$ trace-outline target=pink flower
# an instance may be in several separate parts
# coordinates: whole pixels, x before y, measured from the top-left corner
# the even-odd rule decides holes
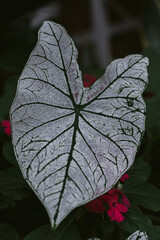
[[[116,188],[112,188],[111,190],[94,200],[86,204],[86,207],[89,212],[104,213],[106,209],[108,209],[107,211],[108,215],[111,219],[111,221],[115,221],[120,222],[124,220],[124,217],[122,213],[126,213],[127,212],[129,207],[130,207],[130,203],[128,199],[120,190]],[[121,181],[124,181],[129,178],[129,174],[125,174],[122,176],[123,180]]]
[[[5,120],[1,122],[1,126],[4,127],[5,127],[4,131],[9,137],[11,134],[11,130],[10,121],[9,120]]]
[[[108,200],[109,198],[108,202],[112,201],[113,198],[113,200],[118,198],[117,197],[117,196],[115,198],[115,195],[118,195],[118,197],[121,197],[122,199],[122,203],[128,207],[130,207],[130,203],[128,199],[123,193],[123,192],[116,188],[112,188],[107,194],[108,196]]]
[[[127,206],[126,206],[121,203],[115,203],[113,202],[108,211],[107,210],[108,215],[111,219],[111,221],[115,221],[114,220],[118,222],[122,222],[124,219],[124,217],[122,213],[126,213],[128,210]]]
[[[115,188],[112,188],[108,193],[108,204],[109,208],[107,212],[109,216],[111,219],[111,221],[116,220],[114,221],[120,222],[124,220],[124,215],[123,217],[122,213],[126,213],[128,211],[128,207],[130,207],[130,205],[129,201],[125,195],[119,190]],[[122,201],[123,203],[118,202],[120,194],[122,197]]]
[[[84,80],[83,78],[83,86],[86,87],[90,87],[97,79],[92,75],[85,73],[83,75]]]
[[[125,174],[120,178],[121,179],[119,180],[124,182],[129,179],[129,175],[127,174]]]

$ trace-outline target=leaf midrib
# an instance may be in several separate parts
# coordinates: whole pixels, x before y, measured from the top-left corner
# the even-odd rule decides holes
[[[51,23],[48,23],[53,34],[57,42],[58,47],[59,49],[60,55],[62,62],[63,70],[66,80],[67,84],[70,97],[71,100],[74,107],[76,106],[76,104],[73,96],[72,93],[69,83],[68,74],[67,74],[65,66],[62,52],[61,47],[59,42],[61,41],[57,39],[56,35],[53,30],[50,24]],[[61,32],[62,32],[62,31],[60,28]],[[71,57],[72,59],[72,56]]]
[[[73,134],[71,148],[70,152],[67,162],[66,169],[64,177],[64,181],[62,186],[61,191],[59,198],[59,200],[57,204],[57,210],[55,214],[54,219],[55,224],[56,226],[56,222],[58,215],[60,206],[62,198],[65,188],[65,187],[68,177],[69,173],[68,175],[69,170],[72,160],[74,160],[72,156],[75,144],[76,144],[76,134],[78,129],[79,119],[79,110],[75,115],[75,119],[73,125],[74,129]]]

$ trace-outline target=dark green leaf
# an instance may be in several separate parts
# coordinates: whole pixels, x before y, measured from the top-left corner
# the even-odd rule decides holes
[[[3,223],[5,224],[0,224],[0,239],[3,240],[18,240],[19,238],[18,234],[13,227],[8,224],[7,224]]]
[[[149,84],[146,90],[147,91],[154,93],[160,93],[160,83],[159,79],[160,71],[159,65],[160,59],[160,48],[158,52],[157,49],[154,49],[150,47],[151,48],[146,48],[144,51],[144,55],[148,57],[149,59],[149,63],[150,63],[148,68],[149,76],[149,80],[150,78]]]
[[[154,231],[154,227],[150,219],[141,212],[140,211],[139,209],[137,212],[137,208],[134,208],[134,206],[131,206],[131,208],[125,216],[125,220],[117,225],[125,231],[132,233],[138,230],[140,230],[146,232],[149,237],[150,240],[155,240]]]
[[[32,232],[27,235],[24,239],[25,240],[60,240],[79,240],[81,239],[78,231],[74,223],[70,224],[70,225],[67,229],[63,231],[64,227],[65,227],[63,223],[62,224],[62,228],[61,225],[53,232],[54,231],[51,231],[50,225],[45,225],[40,227],[36,229]]]
[[[159,89],[159,96],[158,94],[152,98],[148,99],[145,100],[147,107],[146,126],[149,127],[159,127],[160,125],[160,103],[159,105],[160,101],[160,87]],[[160,75],[160,74],[158,75],[159,77]],[[155,86],[156,88],[156,85]],[[158,90],[158,87],[157,88]]]
[[[141,183],[143,184],[136,183],[136,185],[133,181],[133,183],[126,183],[125,187],[124,185],[124,190],[123,192],[127,195],[128,199],[141,206],[147,209],[149,209],[153,211],[160,211],[160,190],[154,186],[150,184],[146,183]]]
[[[149,178],[151,170],[151,166],[146,162],[139,158],[137,159],[136,159],[134,163],[128,172],[128,173],[130,177],[130,178],[125,184],[125,185],[130,182],[144,182]]]
[[[146,0],[145,3],[146,8],[145,9],[145,28],[147,39],[149,43],[149,45],[157,49],[158,47],[160,50],[160,33],[159,29],[160,23],[160,13],[159,9],[156,4],[156,1],[150,0]]]
[[[155,234],[155,240],[159,240],[160,238],[160,226],[156,226],[158,225],[154,226]]]
[[[4,120],[5,118],[9,116],[9,110],[15,94],[16,90],[17,81],[18,77],[16,76],[15,76],[11,78],[6,82],[4,93],[2,97],[0,99],[0,104],[1,108],[0,113],[0,120]]]
[[[28,234],[27,235],[24,239],[25,240],[40,240],[38,239],[45,240],[53,240],[53,231],[52,233],[51,228],[49,224],[41,226],[30,233]]]
[[[101,233],[104,235],[108,233],[112,233],[114,230],[115,226],[115,222],[111,221],[110,220],[110,219],[106,213],[107,217],[106,215],[104,220],[103,218],[102,220],[102,216],[99,220],[98,218],[97,226],[99,227]]]
[[[160,21],[160,12],[158,8],[155,3],[156,3],[156,1],[148,0],[146,2],[146,12],[145,23],[146,23],[145,27],[147,39],[149,46],[144,51],[144,55],[148,57],[149,59],[150,64],[148,69],[149,73],[150,82],[147,88],[147,92],[148,91],[154,96],[147,98],[146,97],[147,111],[146,126],[151,127],[153,127],[160,126],[160,108],[159,104],[160,100],[160,80],[159,82],[160,70],[159,66],[160,58],[160,33],[159,29]]]
[[[7,161],[8,160],[12,165],[17,166],[18,166],[14,153],[13,148],[11,141],[6,141],[3,145],[3,155]]]
[[[14,167],[13,167],[6,170],[0,171],[0,193],[4,194],[4,195],[9,197],[15,200],[20,200],[25,198],[29,196],[30,194],[31,193],[18,168]]]
[[[14,200],[7,197],[1,194],[0,195],[0,209],[5,209],[11,207],[15,207],[15,201]]]
[[[61,236],[60,238],[57,238],[57,240],[81,240],[81,238],[77,228],[76,229],[76,224],[73,222]],[[55,237],[54,235],[54,239],[56,239]]]

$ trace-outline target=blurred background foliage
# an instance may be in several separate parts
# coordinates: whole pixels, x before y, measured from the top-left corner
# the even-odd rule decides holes
[[[115,239],[123,240],[128,236],[126,232],[130,233],[141,228],[147,231],[154,232],[154,238],[149,238],[158,240],[160,235],[160,193],[156,187],[160,188],[160,177],[159,173],[160,165],[160,0],[137,0],[133,1],[123,0],[79,0],[75,1],[71,0],[52,1],[44,0],[34,1],[6,0],[1,4],[0,25],[0,120],[1,121],[9,119],[9,110],[15,94],[17,81],[22,70],[37,40],[37,33],[38,29],[44,20],[52,20],[64,25],[70,35],[74,38],[79,51],[79,62],[82,72],[91,74],[98,78],[104,71],[106,65],[113,59],[123,57],[129,54],[140,53],[148,57],[150,62],[149,69],[149,75],[150,83],[144,93],[144,98],[147,105],[146,120],[146,131],[134,165],[130,171],[131,178],[124,187],[124,192],[133,204],[133,208],[128,213],[128,220],[118,226],[108,220],[107,227],[101,216],[94,215],[87,213],[81,209],[71,214],[59,227],[56,231],[51,233],[46,211],[24,181],[17,165],[13,151],[10,137],[6,136],[1,126],[0,131],[0,240],[18,240],[22,239],[27,240],[37,239],[48,240],[53,239],[58,240],[69,239],[80,240],[85,240],[90,237],[96,236],[104,240]],[[143,192],[142,196],[135,197],[137,191]],[[69,225],[70,222],[73,217],[77,219],[76,224],[74,221]],[[141,217],[141,210],[145,213],[145,217]],[[77,232],[77,221],[79,230]],[[153,227],[152,223],[158,226]],[[145,199],[149,199],[149,204]],[[148,179],[149,183],[145,183]]]

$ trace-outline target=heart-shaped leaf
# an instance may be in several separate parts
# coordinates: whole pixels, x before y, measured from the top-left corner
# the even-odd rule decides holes
[[[35,192],[46,208],[50,217],[52,226],[57,226],[70,211],[78,206],[88,202],[111,189],[117,181],[132,164],[144,131],[145,111],[145,105],[141,95],[147,83],[147,71],[148,59],[140,55],[132,55],[125,58],[116,60],[109,65],[103,77],[98,80],[89,88],[83,88],[81,73],[77,63],[77,51],[72,40],[68,35],[63,27],[53,22],[45,22],[39,32],[39,40],[26,65],[19,80],[18,85],[17,93],[10,111],[10,117],[12,126],[13,142],[15,153],[24,177]]]

